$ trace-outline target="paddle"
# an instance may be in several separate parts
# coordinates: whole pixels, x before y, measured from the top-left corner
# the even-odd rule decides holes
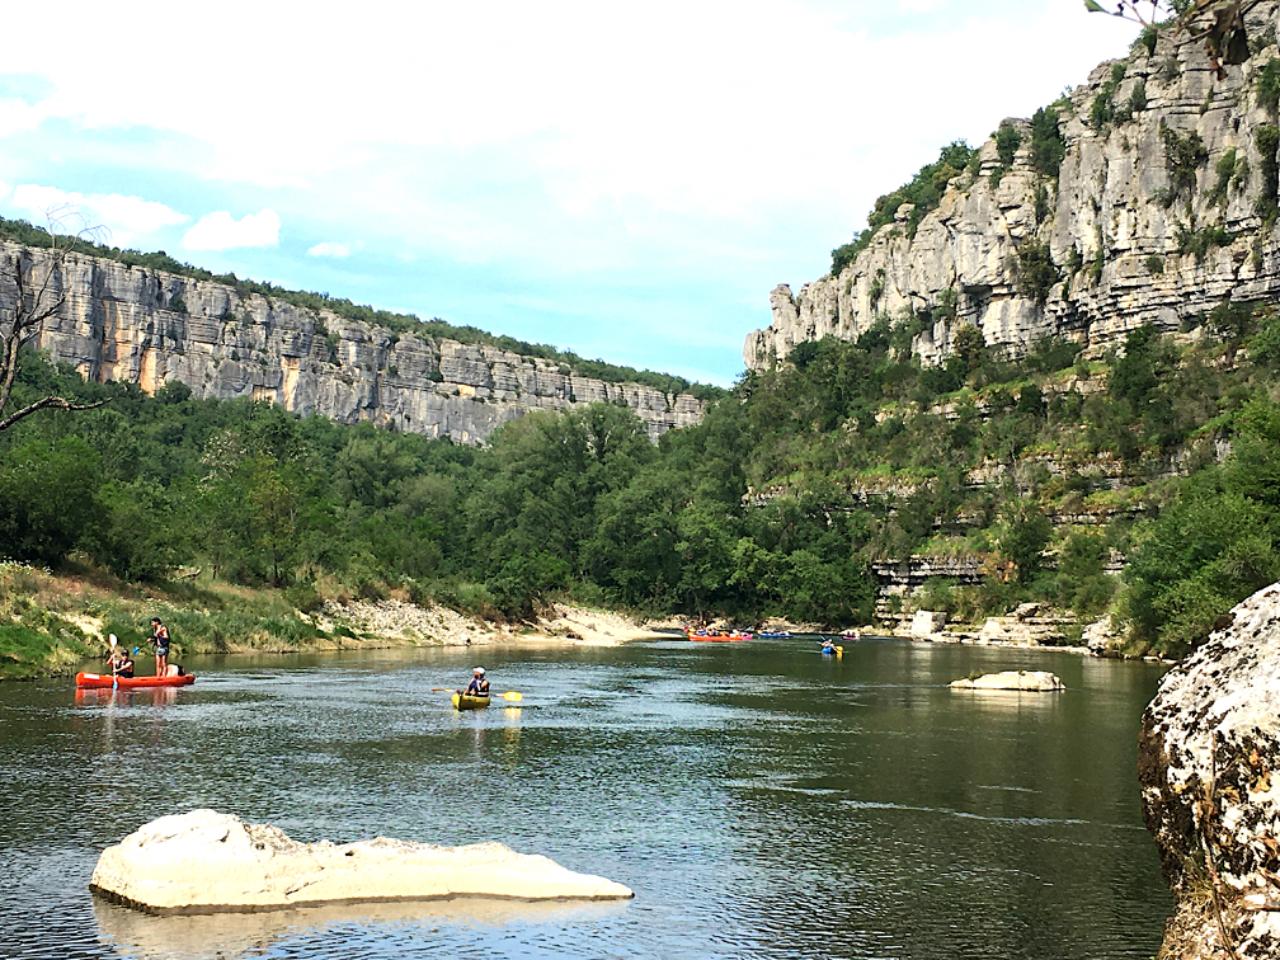
[[[118,643],[118,637],[114,634],[109,634],[109,646],[110,650],[109,659],[111,663],[112,671],[112,686],[113,690],[118,689],[118,667],[115,658],[116,647]]]
[[[499,698],[511,702],[521,702],[523,699],[523,694],[517,691],[508,691],[500,694],[490,694],[490,698]],[[452,688],[432,688],[432,692],[446,692],[453,693],[460,692]]]

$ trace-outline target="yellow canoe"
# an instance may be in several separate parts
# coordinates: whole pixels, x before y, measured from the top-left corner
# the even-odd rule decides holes
[[[452,703],[454,708],[458,710],[467,710],[488,708],[490,701],[490,697],[454,693],[452,696]]]

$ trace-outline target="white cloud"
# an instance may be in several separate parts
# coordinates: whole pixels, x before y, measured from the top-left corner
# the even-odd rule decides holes
[[[946,0],[898,0],[898,9],[904,13],[912,15],[929,14],[937,12],[945,4]]]
[[[345,243],[333,241],[323,241],[314,245],[307,250],[308,256],[316,257],[343,258],[349,257],[352,251],[351,246]]]
[[[201,217],[182,238],[184,249],[195,251],[219,251],[238,248],[259,247],[273,247],[278,245],[281,222],[276,212],[268,207],[255,214],[247,214],[237,220],[227,211],[218,211]]]
[[[201,17],[193,6],[135,0],[128,18],[102,3],[68,0],[55,60],[39,44],[11,45],[0,69],[43,78],[31,104],[0,101],[0,177],[14,184],[73,170],[177,183],[188,209],[219,210],[191,228],[184,243],[192,251],[277,245],[281,216],[296,236],[334,237],[297,256],[299,274],[326,269],[319,258],[377,249],[382,267],[361,297],[379,302],[406,296],[393,282],[429,268],[462,291],[449,303],[437,284],[423,313],[451,311],[457,321],[501,325],[510,314],[488,313],[472,278],[477,264],[509,291],[536,286],[561,306],[544,314],[548,323],[577,324],[566,303],[603,303],[618,291],[667,289],[699,294],[707,315],[740,342],[744,316],[768,323],[767,291],[777,281],[804,282],[825,270],[828,251],[860,229],[875,198],[901,184],[952,138],[983,139],[1005,115],[1029,115],[1107,56],[1122,55],[1137,29],[1116,19],[1089,16],[1077,2],[1028,4],[1023,0],[699,0],[658,0],[630,6],[587,0],[489,0],[482,4],[404,4],[396,0],[366,0],[357,19],[337,0],[315,0],[302,20],[288,4],[225,0],[218,17]],[[254,71],[191,71],[188,50],[170,39],[197,29],[209,49],[233,49]],[[43,36],[48,14],[30,2],[7,11],[6,30],[16,36]],[[148,49],[147,58],[118,58],[103,72],[102,49]],[[248,254],[234,265],[240,274],[257,268]],[[339,55],[343,70],[316,69]],[[238,221],[226,210],[262,210]]]
[[[39,126],[46,115],[42,106],[30,104],[22,100],[10,98],[0,98],[0,138],[20,132],[34,129]]]
[[[85,194],[40,184],[21,184],[14,188],[5,206],[16,210],[34,223],[43,225],[52,220],[60,228],[73,233],[85,230],[102,234],[101,239],[121,247],[131,246],[148,241],[165,228],[188,222],[188,216],[164,204],[135,196],[116,194]]]

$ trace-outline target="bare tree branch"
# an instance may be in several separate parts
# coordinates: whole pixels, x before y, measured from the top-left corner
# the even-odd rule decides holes
[[[7,258],[0,269],[11,277],[15,292],[12,310],[0,314],[0,432],[35,412],[44,409],[84,410],[102,406],[106,401],[83,404],[52,395],[38,400],[7,416],[3,413],[9,405],[19,367],[22,350],[38,337],[46,320],[58,314],[68,301],[64,267],[75,244],[86,231],[71,235],[58,231],[55,217],[51,212],[49,233],[52,240],[41,274],[35,257],[26,248]]]
[[[109,398],[88,403],[76,403],[57,396],[47,396],[20,409],[0,420],[0,431],[7,429],[26,417],[40,410],[51,408],[73,411],[80,411],[94,409],[103,406],[109,402]]]

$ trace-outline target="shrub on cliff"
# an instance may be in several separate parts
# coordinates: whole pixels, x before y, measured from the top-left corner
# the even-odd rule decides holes
[[[1060,130],[1059,114],[1054,106],[1039,108],[1033,116],[1031,122],[1031,161],[1034,168],[1044,175],[1057,178],[1067,146]]]
[[[851,241],[833,250],[831,275],[838,275],[866,247],[877,230],[893,221],[899,208],[906,202],[913,205],[906,224],[907,236],[913,236],[924,216],[938,206],[947,184],[952,178],[963,172],[976,151],[963,141],[955,141],[942,149],[937,160],[920,168],[911,181],[894,191],[878,198],[868,218],[868,226]]]

